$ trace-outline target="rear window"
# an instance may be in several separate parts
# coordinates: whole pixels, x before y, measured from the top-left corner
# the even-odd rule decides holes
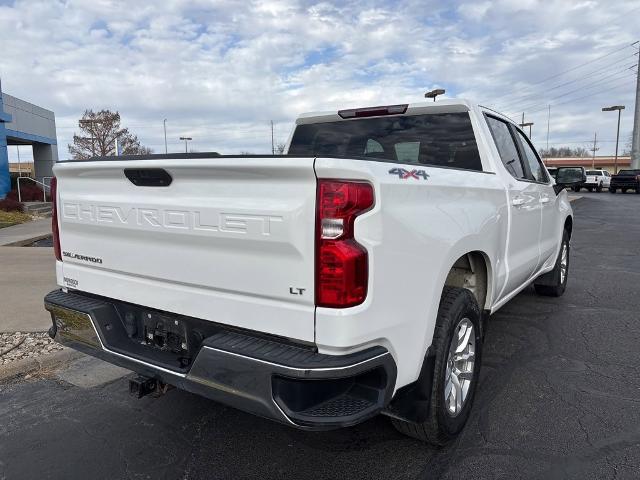
[[[588,175],[597,176],[601,176],[603,175],[601,171],[589,170],[585,173]]]
[[[475,138],[468,113],[445,113],[437,114],[360,119],[302,125],[296,127],[289,150],[289,155],[380,159],[399,163],[427,165],[458,168],[481,171],[482,167]]]

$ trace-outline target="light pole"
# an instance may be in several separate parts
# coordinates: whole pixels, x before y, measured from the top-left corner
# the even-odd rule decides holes
[[[164,134],[165,150],[165,154],[169,153],[168,152],[167,145],[167,139],[166,124],[167,120],[166,117],[163,121]]]
[[[433,98],[434,103],[436,101],[436,97],[445,93],[445,89],[434,89],[424,94],[425,98]]]
[[[620,125],[621,111],[626,108],[622,105],[614,105],[616,106],[606,107],[602,108],[602,111],[618,111],[617,133],[616,138],[615,156],[614,165],[614,173],[617,174],[618,172],[618,149],[619,135]]]
[[[22,177],[22,173],[21,164],[20,154],[19,145],[16,145],[16,149],[18,162],[18,169],[19,177]]]
[[[532,130],[532,126],[535,124],[532,122],[524,122],[519,124],[520,128],[529,127],[529,138],[531,139]]]
[[[192,139],[192,137],[180,137],[180,140],[183,140],[185,143],[185,153],[188,153],[188,141],[191,141]]]

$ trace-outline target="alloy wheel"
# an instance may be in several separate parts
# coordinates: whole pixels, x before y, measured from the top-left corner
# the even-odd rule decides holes
[[[473,323],[467,318],[462,318],[455,328],[454,334],[449,347],[445,377],[445,386],[444,393],[446,410],[449,415],[455,417],[462,411],[468,396],[473,379],[475,360],[475,331]]]

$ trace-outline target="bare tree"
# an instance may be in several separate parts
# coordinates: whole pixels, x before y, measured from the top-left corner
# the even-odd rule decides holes
[[[574,157],[578,157],[582,158],[591,156],[591,152],[587,149],[583,147],[577,147],[573,148],[571,147],[564,146],[560,147],[551,147],[547,150],[548,149],[541,149],[540,152],[541,156],[545,158]]]
[[[132,134],[127,128],[121,128],[120,121],[120,113],[107,110],[102,110],[98,112],[86,109],[78,124],[82,135],[73,134],[73,144],[68,145],[68,149],[73,159],[87,159],[94,156],[114,156],[116,152],[116,139],[119,146],[119,152],[123,155],[139,155],[150,154],[152,150],[141,145],[136,135]]]

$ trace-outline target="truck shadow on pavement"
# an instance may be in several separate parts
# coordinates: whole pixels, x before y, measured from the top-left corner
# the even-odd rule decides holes
[[[386,417],[379,416],[356,427],[328,432],[303,432],[231,409],[194,395],[174,390],[159,398],[132,399],[127,393],[127,377],[89,388],[79,388],[49,374],[0,386],[0,478],[189,478],[367,479],[412,478],[600,478],[640,478],[640,401],[637,394],[640,387],[640,337],[638,285],[640,281],[640,217],[636,200],[613,196],[607,200],[584,199],[574,205],[577,220],[574,234],[570,282],[566,295],[558,299],[538,297],[530,287],[491,318],[486,338],[480,385],[469,423],[456,442],[438,450],[398,434]]]

